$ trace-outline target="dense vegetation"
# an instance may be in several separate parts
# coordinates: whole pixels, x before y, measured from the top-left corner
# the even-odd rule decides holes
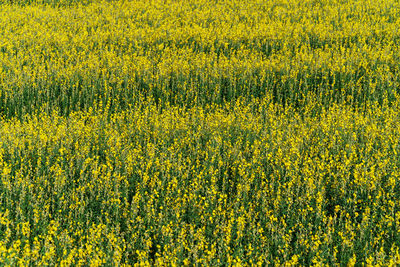
[[[205,265],[309,265],[400,264],[400,158],[400,89],[400,2],[392,0],[330,0],[252,1],[161,0],[145,1],[11,0],[0,3],[0,257],[1,265]]]

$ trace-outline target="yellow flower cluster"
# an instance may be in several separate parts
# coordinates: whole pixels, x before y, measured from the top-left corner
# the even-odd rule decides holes
[[[43,114],[20,120],[10,120],[2,122],[0,159],[1,173],[0,260],[2,264],[69,265],[168,264],[235,264],[298,263],[306,265],[314,263],[336,264],[357,260],[379,264],[399,263],[399,202],[399,164],[397,152],[400,147],[399,119],[400,115],[399,103],[392,107],[370,106],[366,115],[341,105],[322,111],[319,118],[304,116],[265,99],[261,101],[237,101],[232,109],[211,106],[188,109],[168,107],[161,114],[153,105],[147,104],[110,116],[105,112],[74,113],[67,117]]]
[[[49,4],[13,5],[3,4],[0,13],[0,86],[3,90],[0,99],[1,112],[7,116],[22,115],[44,107],[46,111],[56,109],[62,114],[68,114],[72,111],[85,110],[98,103],[100,98],[104,103],[111,101],[113,110],[120,110],[139,101],[141,95],[154,98],[158,102],[168,102],[182,106],[190,106],[212,102],[221,103],[243,96],[262,97],[268,92],[273,94],[275,101],[284,104],[290,103],[299,107],[315,99],[327,105],[332,102],[349,102],[357,106],[367,101],[383,101],[385,95],[391,99],[400,84],[399,76],[398,51],[400,20],[396,17],[400,10],[400,4],[393,0],[345,1],[340,0],[244,1],[212,1],[200,0],[178,1],[91,1],[51,0],[30,0],[37,3],[58,2],[59,8]]]
[[[400,259],[400,103],[399,89],[400,3],[394,0],[283,0],[276,1],[204,0],[101,1],[81,0],[7,0],[0,5],[0,265],[114,266],[269,265],[400,265]]]

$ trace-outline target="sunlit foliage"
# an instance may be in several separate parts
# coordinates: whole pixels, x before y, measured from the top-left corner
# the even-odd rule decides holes
[[[10,0],[0,3],[0,197],[0,265],[42,266],[195,265],[227,266],[234,265],[395,265],[400,264],[400,158],[400,100],[399,94],[400,2],[392,0],[308,0],[262,1],[155,0],[151,1]]]

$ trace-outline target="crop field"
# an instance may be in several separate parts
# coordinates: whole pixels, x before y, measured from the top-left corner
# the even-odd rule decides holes
[[[400,2],[395,0],[164,0],[5,0],[0,2],[0,266],[229,266],[394,266],[400,263]]]

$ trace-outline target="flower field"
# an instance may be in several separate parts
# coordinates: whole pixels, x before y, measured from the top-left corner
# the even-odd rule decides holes
[[[13,266],[233,266],[299,265],[336,266],[394,266],[400,264],[400,47],[400,2],[393,0],[150,0],[8,0],[0,2],[0,265]]]

